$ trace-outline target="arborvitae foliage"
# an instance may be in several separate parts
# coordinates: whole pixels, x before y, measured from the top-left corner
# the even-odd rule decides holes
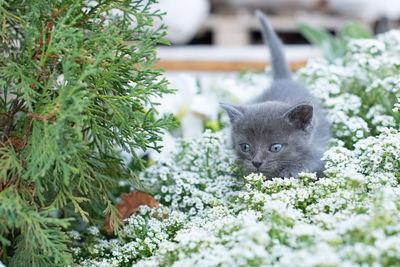
[[[153,69],[156,59],[155,46],[160,43],[165,31],[164,27],[156,28],[152,27],[154,17],[160,17],[160,12],[150,8],[154,1],[132,1],[34,0],[0,0],[0,172],[0,261],[11,266],[50,266],[70,264],[69,242],[64,232],[74,220],[94,220],[98,215],[93,207],[102,207],[97,213],[111,213],[116,224],[115,210],[108,196],[119,179],[135,179],[130,169],[125,166],[115,148],[120,147],[134,155],[135,166],[140,166],[140,158],[134,153],[138,149],[157,148],[156,142],[162,129],[171,126],[172,119],[155,119],[152,98],[170,92],[166,87],[166,80],[159,77],[161,72]]]

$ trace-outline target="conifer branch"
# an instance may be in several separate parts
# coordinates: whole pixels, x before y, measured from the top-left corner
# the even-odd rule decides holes
[[[30,117],[28,116],[25,123],[24,134],[23,141],[23,145],[21,149],[22,150],[24,150],[27,144],[29,136],[30,136],[31,128],[30,126],[32,121],[32,117]]]
[[[66,217],[81,218],[86,221],[104,219],[103,210],[109,211],[114,188],[119,179],[134,180],[133,171],[126,166],[117,150],[122,149],[131,154],[138,166],[144,166],[144,160],[134,153],[136,148],[146,149],[156,146],[161,130],[170,127],[174,122],[170,119],[157,119],[149,112],[153,106],[150,99],[170,92],[164,79],[158,79],[162,72],[152,69],[156,60],[155,45],[161,42],[164,28],[154,29],[150,27],[152,19],[159,14],[149,10],[152,0],[146,5],[140,0],[99,1],[97,6],[90,6],[87,0],[72,1],[38,0],[34,1],[11,1],[9,6],[1,7],[9,14],[18,14],[18,21],[7,15],[6,24],[0,35],[5,42],[0,43],[0,93],[18,96],[14,99],[3,98],[0,102],[1,117],[0,174],[0,218],[6,221],[0,224],[0,246],[5,256],[7,266],[22,266],[27,263],[37,266],[71,265],[71,256],[66,246],[68,242],[63,229],[69,226],[66,220],[48,216],[52,211],[57,210]],[[124,16],[116,16],[108,14],[111,9],[120,9]],[[118,220],[116,212],[110,212],[110,221]],[[129,47],[125,45],[125,41],[136,41]],[[57,81],[63,76],[62,85]]]
[[[30,118],[42,121],[45,121],[55,116],[58,111],[60,107],[60,104],[57,104],[53,111],[45,115],[41,115],[35,114],[31,112],[27,112],[28,117],[30,117]]]
[[[68,4],[63,7],[57,12],[53,12],[53,13],[51,16],[52,20],[48,23],[45,29],[44,35],[47,36],[46,41],[46,42],[45,46],[47,50],[51,37],[51,31],[54,25],[55,20],[59,14],[60,15],[68,6],[69,8],[70,4]],[[40,37],[38,41],[39,45],[37,48],[33,57],[35,59],[40,59],[41,57],[40,52],[42,48],[43,42],[43,37]],[[41,27],[40,31],[40,35],[43,36],[43,30]]]
[[[24,104],[24,101],[17,98],[14,102],[13,105],[12,109],[8,112],[7,117],[6,124],[4,132],[5,133],[5,137],[8,138],[10,136],[10,132],[12,128],[14,121],[14,117],[21,109]]]

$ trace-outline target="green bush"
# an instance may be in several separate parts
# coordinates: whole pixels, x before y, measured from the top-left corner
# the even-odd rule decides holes
[[[153,69],[156,59],[155,46],[164,42],[160,39],[165,35],[165,27],[154,28],[153,19],[163,14],[150,8],[156,0],[142,1],[69,1],[45,0],[29,1],[17,0],[11,1],[0,0],[1,41],[0,46],[0,260],[9,266],[38,266],[71,264],[71,257],[68,248],[69,239],[64,232],[73,222],[98,222],[107,214],[111,214],[113,224],[117,222],[116,211],[109,197],[120,179],[135,181],[134,174],[125,164],[118,152],[120,148],[134,155],[135,167],[144,164],[135,152],[139,149],[157,148],[161,130],[174,124],[171,118],[155,119],[153,97],[169,93],[166,79],[160,78],[161,72]]]

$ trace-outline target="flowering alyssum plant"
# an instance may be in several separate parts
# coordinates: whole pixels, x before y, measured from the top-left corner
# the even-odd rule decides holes
[[[399,108],[400,86],[396,77],[400,77],[400,31],[392,31],[379,36],[376,40],[357,40],[349,42],[344,57],[329,63],[322,59],[312,61],[298,73],[299,77],[312,88],[323,104],[332,123],[333,138],[331,147],[325,154],[326,168],[325,177],[319,179],[312,173],[302,173],[298,179],[291,178],[267,180],[259,174],[250,174],[242,180],[239,170],[234,165],[227,134],[223,131],[215,133],[207,132],[199,139],[179,141],[175,150],[167,157],[140,174],[140,180],[154,190],[154,195],[163,206],[160,210],[149,211],[143,207],[141,214],[135,214],[127,220],[121,239],[109,239],[91,228],[86,237],[71,233],[76,238],[84,240],[86,245],[74,248],[76,262],[82,266],[299,266],[393,266],[400,262],[400,153]],[[166,218],[149,216],[153,212],[168,214]]]
[[[227,149],[228,145],[225,136],[229,135],[225,130],[212,135],[211,131],[206,131],[200,140],[180,140],[174,153],[170,154],[168,158],[142,172],[140,177],[144,185],[156,191],[155,199],[166,206],[170,206],[172,209],[187,212],[191,215],[195,215],[206,207],[219,205],[225,203],[230,198],[237,194],[237,190],[240,179],[240,171],[236,166],[232,152]]]
[[[299,76],[323,103],[328,113],[328,117],[333,125],[334,134],[344,142],[346,147],[351,148],[355,142],[368,136],[379,134],[381,127],[394,127],[400,123],[400,116],[398,112],[400,92],[400,78],[399,73],[400,59],[399,55],[400,31],[393,30],[377,36],[377,39],[355,39],[348,42],[345,56],[335,60],[335,64],[328,64],[327,60],[320,58],[309,62],[308,66],[298,72]]]

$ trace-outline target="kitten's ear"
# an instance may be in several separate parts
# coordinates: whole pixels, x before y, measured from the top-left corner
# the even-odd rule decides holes
[[[306,130],[311,124],[313,116],[313,107],[311,103],[303,103],[292,107],[284,114],[284,118],[291,124],[295,126],[297,128],[302,130]]]
[[[227,112],[230,118],[231,123],[233,123],[237,121],[239,119],[243,117],[244,111],[244,107],[237,105],[225,103],[219,103],[222,108]]]

